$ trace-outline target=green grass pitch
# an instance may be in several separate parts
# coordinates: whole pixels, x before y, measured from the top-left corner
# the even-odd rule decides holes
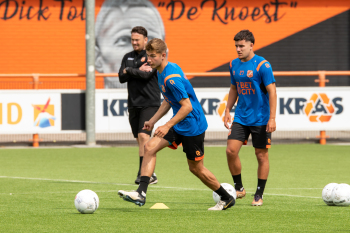
[[[327,232],[350,231],[350,207],[334,207],[325,205],[320,194],[325,185],[332,182],[350,184],[350,146],[320,145],[301,144],[299,145],[275,145],[270,150],[270,173],[264,196],[264,204],[260,207],[250,207],[257,184],[257,163],[252,146],[246,146],[241,149],[240,156],[243,170],[242,175],[243,183],[248,193],[244,199],[239,199],[234,207],[225,211],[210,212],[206,210],[214,205],[211,191],[189,172],[185,155],[180,147],[177,151],[165,149],[157,155],[156,173],[159,179],[159,184],[149,186],[146,206],[140,207],[118,198],[117,190],[134,190],[138,187],[133,184],[138,168],[137,148],[116,148],[4,149],[0,150],[0,232],[230,232]],[[204,163],[207,168],[212,171],[221,183],[225,182],[233,184],[226,161],[225,147],[206,147]],[[99,209],[93,214],[80,214],[74,207],[74,197],[82,189],[91,189],[98,194],[100,201]],[[171,209],[165,210],[153,210],[149,208],[156,203],[163,203]]]

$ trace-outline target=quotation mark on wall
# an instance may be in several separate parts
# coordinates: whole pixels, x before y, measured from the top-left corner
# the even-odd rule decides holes
[[[293,0],[290,5],[292,7],[296,8],[297,6],[297,2],[293,2]]]

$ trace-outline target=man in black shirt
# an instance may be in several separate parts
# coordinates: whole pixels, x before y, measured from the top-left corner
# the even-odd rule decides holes
[[[144,122],[150,120],[157,111],[160,105],[160,91],[158,85],[157,70],[150,67],[147,63],[147,55],[145,50],[145,46],[148,40],[147,35],[147,31],[144,27],[138,26],[132,29],[131,34],[131,42],[134,50],[124,55],[119,72],[119,79],[121,83],[127,82],[128,96],[128,104],[129,120],[132,130],[133,135],[137,140],[139,147],[139,153],[140,161],[138,174],[135,183],[139,185],[140,179],[140,173],[144,152],[144,146],[149,139],[150,139],[151,131],[143,130]],[[154,172],[149,183],[154,184],[158,182],[156,175]]]

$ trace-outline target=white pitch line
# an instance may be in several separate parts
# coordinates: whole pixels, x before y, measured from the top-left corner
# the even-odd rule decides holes
[[[0,177],[0,178],[15,179],[33,180],[51,181],[63,182],[80,183],[84,183],[101,184],[107,184],[122,185],[126,185],[130,186],[134,184],[130,184],[114,183],[101,182],[87,181],[71,180],[55,179],[39,178],[21,177],[2,176],[0,176]]]
[[[289,189],[304,190],[313,190],[317,189],[320,190],[321,189],[322,191],[323,188],[267,188],[270,189],[280,189],[284,190]]]
[[[101,184],[103,184],[119,185],[128,186],[136,186],[138,185],[132,184],[117,183],[101,182],[87,181],[71,180],[55,179],[39,178],[21,177],[4,176],[0,176],[0,178],[11,179],[16,179],[33,180],[52,181],[62,182],[81,183]],[[173,187],[155,186],[152,185],[151,187],[154,188],[172,189],[187,190],[191,190],[206,191],[207,189],[186,188]]]
[[[0,178],[11,179],[17,179],[32,180],[53,181],[62,182],[81,183],[102,184],[122,185],[125,186],[135,186],[137,185],[131,184],[116,183],[100,182],[86,181],[72,180],[54,179],[40,178],[20,177],[4,176],[0,176]],[[152,185],[151,188],[169,189],[184,190],[206,191],[208,191],[208,189],[185,188],[177,187],[169,187],[161,186],[157,185],[157,186]],[[279,194],[264,193],[264,195],[286,196],[292,197],[313,198],[320,198],[322,197],[303,196],[299,195]],[[285,188],[288,189],[320,189],[318,188]],[[102,192],[116,192],[114,191],[99,191]],[[278,189],[284,189],[282,188],[275,188]],[[6,193],[7,196],[10,193]],[[48,192],[51,193],[56,193],[54,192]],[[249,193],[254,193],[252,192],[246,192]],[[6,194],[4,193],[0,193],[1,194]],[[57,192],[60,193],[62,192]]]
[[[309,198],[321,198],[323,197],[319,197],[305,196],[296,195],[282,194],[276,194],[264,193],[264,195],[280,196],[282,196],[294,197]]]
[[[40,194],[65,194],[74,193],[76,194],[80,191],[65,191],[63,192],[37,192],[21,193],[0,193],[0,195],[23,195]],[[94,190],[94,192],[99,193],[103,193],[118,192],[118,190],[103,190],[105,191],[98,190]],[[151,191],[156,191],[154,190],[148,190]],[[161,190],[156,190],[159,191]]]
[[[65,192],[40,192],[22,193],[0,193],[0,195],[23,195],[40,194],[57,194],[68,193],[76,193],[79,191],[67,191]],[[322,197],[303,196],[297,195],[282,194],[278,194],[264,193],[264,195],[279,196],[297,197],[306,198],[313,198],[318,199]],[[117,192],[117,190],[109,190],[105,191],[97,190],[93,190],[97,193],[102,193]],[[157,191],[156,190],[147,190],[151,192]],[[253,192],[247,192],[247,194],[253,194]],[[207,189],[203,189],[203,191],[210,191]],[[184,190],[181,188],[176,188],[179,190]]]

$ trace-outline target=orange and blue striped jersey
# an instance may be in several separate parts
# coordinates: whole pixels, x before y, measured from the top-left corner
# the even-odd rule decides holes
[[[270,114],[269,97],[266,87],[270,84],[275,82],[271,64],[262,57],[254,54],[254,57],[247,62],[243,62],[238,58],[231,61],[230,64],[231,84],[236,86],[238,97],[238,102],[235,111],[234,122],[249,126],[257,126],[266,125],[269,119]]]
[[[174,130],[179,134],[185,136],[196,136],[202,134],[207,129],[208,125],[204,114],[201,106],[198,100],[191,84],[184,74],[182,70],[178,65],[174,63],[169,62],[161,73],[158,72],[158,82],[159,88],[164,98],[170,105],[173,111],[173,116],[175,116],[181,107],[180,101],[184,98],[189,98],[192,105],[192,110],[184,119],[174,126]]]

